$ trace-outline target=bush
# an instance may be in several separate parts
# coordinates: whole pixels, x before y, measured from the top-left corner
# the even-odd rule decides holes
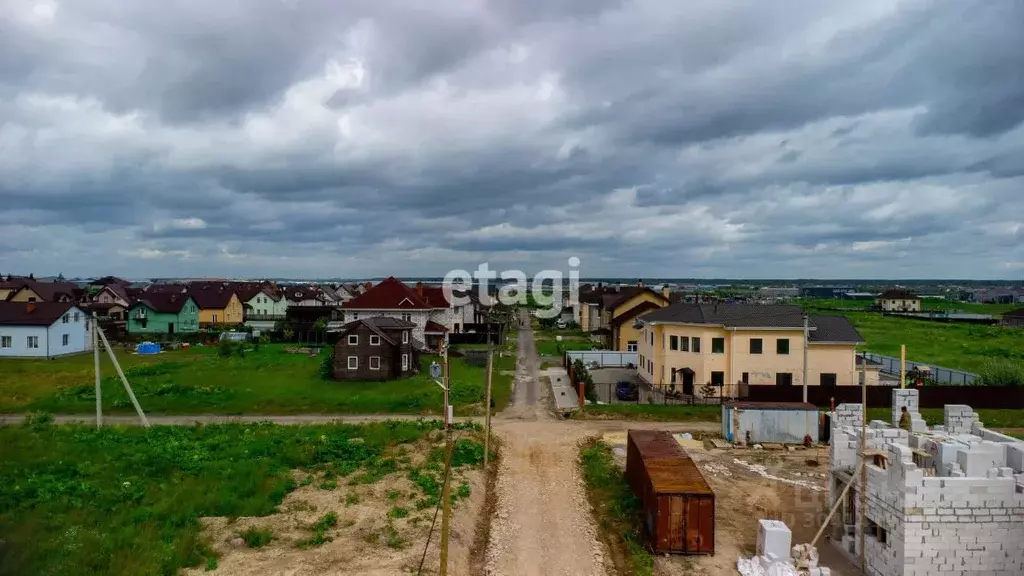
[[[234,343],[228,340],[221,340],[218,346],[218,356],[225,358],[232,356],[235,352],[235,348]]]
[[[584,383],[584,396],[590,402],[595,403],[599,400],[592,377],[581,359],[576,359],[573,364],[574,383],[574,387],[578,387],[580,382]]]
[[[333,374],[334,352],[333,348],[329,347],[325,347],[319,370],[320,377],[324,380],[333,380]]]
[[[995,386],[1024,386],[1024,365],[1018,362],[999,360],[987,360],[979,371],[979,376],[978,383],[982,385]]]
[[[257,549],[265,546],[271,542],[273,538],[273,530],[269,527],[251,527],[241,533],[240,536],[249,548]]]

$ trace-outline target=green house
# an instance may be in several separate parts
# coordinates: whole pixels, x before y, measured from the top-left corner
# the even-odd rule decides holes
[[[180,293],[145,293],[128,309],[127,332],[131,334],[159,334],[172,335],[176,333],[196,333],[199,329],[199,311],[198,307],[192,298],[186,294]]]

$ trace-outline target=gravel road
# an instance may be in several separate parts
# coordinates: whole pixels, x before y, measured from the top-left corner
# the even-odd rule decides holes
[[[497,501],[486,558],[486,574],[496,576],[531,576],[536,575],[593,576],[606,574],[604,545],[599,540],[577,465],[577,442],[587,434],[589,428],[555,420],[548,406],[550,394],[538,379],[538,360],[527,315],[525,329],[520,330],[516,378],[512,404],[495,423],[494,429],[502,443],[502,455],[496,487]]]

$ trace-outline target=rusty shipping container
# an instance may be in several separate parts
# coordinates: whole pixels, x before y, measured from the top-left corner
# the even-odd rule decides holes
[[[626,477],[633,491],[640,500],[643,512],[644,531],[651,549],[656,553],[693,554],[714,554],[715,514],[714,494],[699,469],[673,437],[668,432],[643,430],[629,430],[627,436]]]

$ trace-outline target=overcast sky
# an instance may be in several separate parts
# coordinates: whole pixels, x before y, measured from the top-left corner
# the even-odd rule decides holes
[[[567,269],[566,259],[578,255],[583,277],[1022,278],[1024,268],[1024,2],[1013,0],[902,1],[442,0],[271,0],[138,2],[125,0],[0,0],[0,272],[77,275],[342,277],[436,275],[488,261],[492,268]]]

